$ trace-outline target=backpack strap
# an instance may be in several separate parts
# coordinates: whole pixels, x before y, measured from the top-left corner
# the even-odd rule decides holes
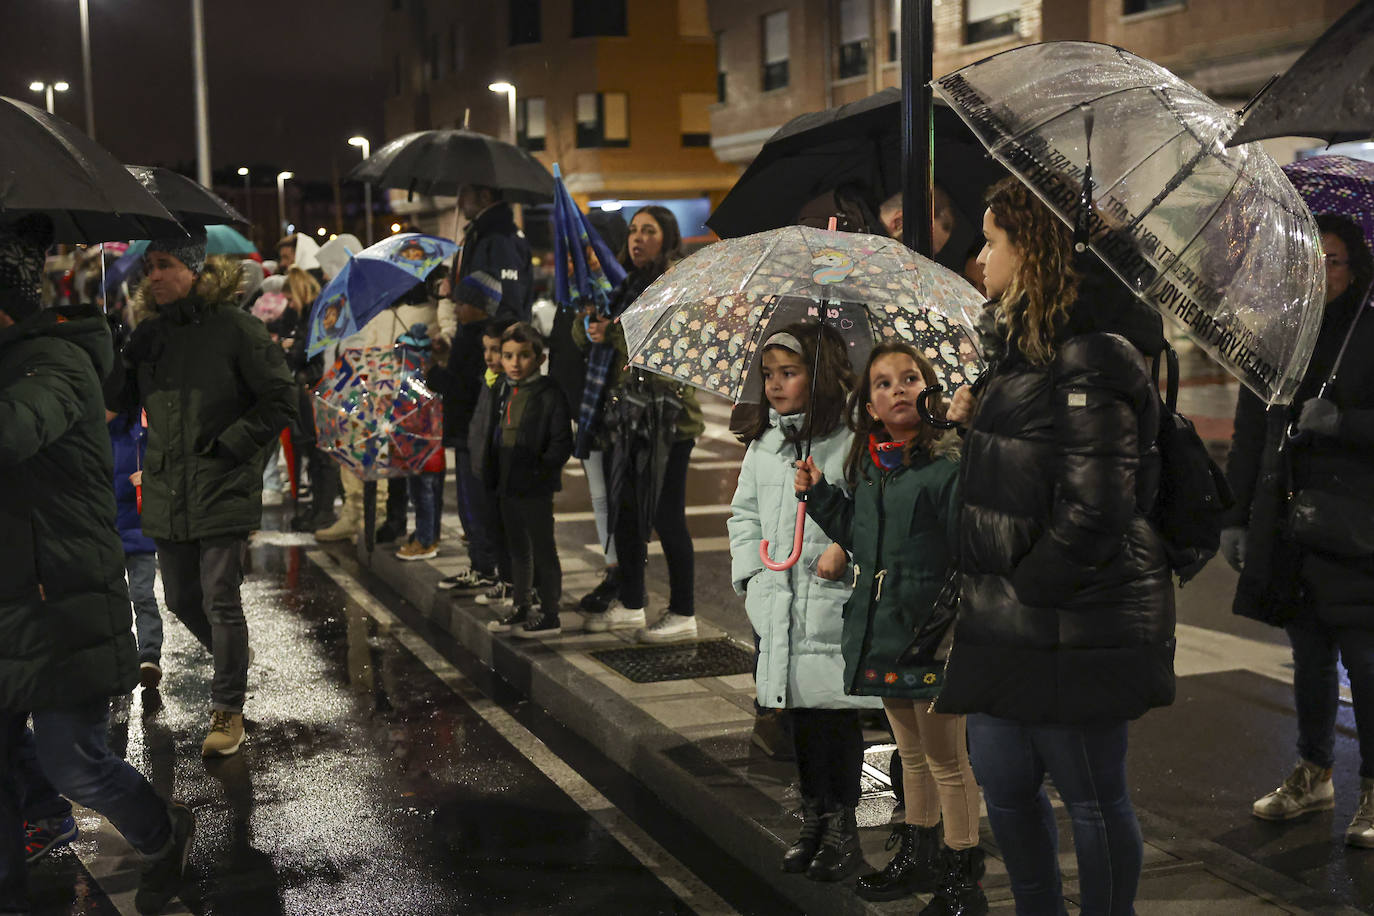
[[[1170,414],[1176,413],[1180,373],[1177,353],[1166,340],[1160,354],[1155,355],[1152,362],[1152,379],[1157,389],[1159,385],[1159,373],[1161,357],[1165,360],[1167,365],[1166,388],[1164,399],[1165,404]]]

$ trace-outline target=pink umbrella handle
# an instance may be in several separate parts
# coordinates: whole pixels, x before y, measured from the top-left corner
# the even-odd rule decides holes
[[[775,571],[781,571],[789,569],[799,561],[802,550],[806,509],[805,503],[799,500],[794,531],[794,538],[791,554],[784,560],[778,563],[772,560],[769,553],[769,540],[761,540],[759,551],[761,561],[766,568]]]

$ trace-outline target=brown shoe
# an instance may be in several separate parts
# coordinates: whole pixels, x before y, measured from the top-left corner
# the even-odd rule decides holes
[[[202,755],[206,757],[219,756],[229,756],[239,751],[244,738],[243,717],[241,713],[233,713],[223,710],[212,710],[210,730],[202,746]]]

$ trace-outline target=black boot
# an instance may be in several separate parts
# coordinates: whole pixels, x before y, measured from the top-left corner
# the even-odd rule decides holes
[[[988,902],[979,882],[985,871],[985,852],[980,848],[954,850],[947,847],[940,853],[946,870],[940,886],[930,903],[920,911],[920,916],[986,916],[989,910]]]
[[[822,829],[820,804],[819,800],[804,797],[802,801],[803,824],[799,838],[785,853],[782,866],[784,871],[790,873],[802,873],[806,871],[819,848]]]
[[[339,468],[323,451],[313,449],[308,460],[312,485],[311,504],[291,520],[291,528],[296,531],[314,531],[330,526],[335,521],[334,504],[340,488]]]
[[[588,613],[602,613],[606,611],[611,601],[617,597],[620,583],[620,571],[618,566],[608,566],[601,582],[590,592],[582,597],[579,602],[580,609]]]
[[[857,896],[870,901],[890,901],[917,893],[931,893],[938,887],[944,873],[939,853],[938,827],[924,827],[900,824],[895,827],[886,845],[889,850],[900,843],[896,853],[882,871],[859,878],[856,887]]]
[[[821,845],[806,871],[807,877],[815,881],[834,882],[844,880],[863,860],[858,834],[854,807],[842,807],[822,814]]]

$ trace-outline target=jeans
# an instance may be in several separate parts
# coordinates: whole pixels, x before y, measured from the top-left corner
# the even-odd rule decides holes
[[[605,452],[601,450],[591,450],[585,460],[581,461],[588,487],[599,543],[604,552],[606,566],[615,566],[619,564],[614,540],[608,537],[608,498],[605,474]]]
[[[240,593],[246,538],[224,537],[191,542],[156,541],[168,608],[213,655],[214,675],[211,689],[212,709],[241,713],[246,693],[249,639],[247,623],[243,613]]]
[[[1361,759],[1359,772],[1362,778],[1374,778],[1374,630],[1350,627],[1332,627],[1317,620],[1286,627],[1294,656],[1294,688],[1298,725],[1298,753],[1301,758],[1325,768],[1334,766],[1334,735],[1338,704],[1339,681],[1337,667],[1338,654],[1349,675]]]
[[[471,463],[471,453],[465,448],[455,448],[454,453],[458,512],[463,529],[468,538],[468,554],[471,568],[486,575],[495,576],[498,570],[501,535],[499,531],[494,531],[486,519],[486,488],[473,471]]]
[[[167,805],[138,771],[108,750],[105,740],[109,704],[102,698],[72,707],[34,712],[32,732],[26,726],[26,713],[10,710],[0,711],[0,839],[0,910],[27,911],[27,890],[22,819],[48,811],[55,817],[71,812],[61,794],[104,815],[136,850],[146,855],[160,852],[172,837]]]
[[[408,478],[409,495],[415,512],[415,540],[422,545],[431,546],[439,541],[440,525],[442,510],[442,493],[445,473],[441,471],[430,471]]]
[[[858,805],[863,757],[862,729],[857,710],[834,709],[792,708],[785,711],[790,720],[802,795],[820,806],[822,811],[829,812],[841,807],[852,808]]]
[[[529,606],[533,583],[544,613],[557,613],[562,591],[562,574],[554,535],[553,494],[527,497],[500,495],[500,512],[503,517],[505,538],[510,557],[515,607]]]
[[[1082,912],[1087,916],[1130,916],[1143,860],[1143,842],[1129,796],[1125,769],[1128,723],[1124,721],[1095,726],[1030,725],[986,715],[971,715],[967,727],[973,769],[982,788],[990,823],[1004,857],[1019,916],[1057,916],[1065,911],[1057,859],[1057,826],[1043,783],[1047,771],[1070,813],[1078,864]]]
[[[154,589],[157,572],[157,558],[155,553],[125,554],[128,587],[133,607],[139,661],[160,665],[160,655],[163,639],[162,620]]]
[[[661,490],[653,519],[653,527],[658,536],[668,568],[670,611],[683,616],[694,616],[694,550],[685,512],[687,470],[694,439],[674,443],[669,454]],[[638,489],[632,473],[624,484],[616,510],[615,545],[621,571],[619,599],[626,608],[644,608],[647,596],[645,578],[648,545],[638,522]]]

